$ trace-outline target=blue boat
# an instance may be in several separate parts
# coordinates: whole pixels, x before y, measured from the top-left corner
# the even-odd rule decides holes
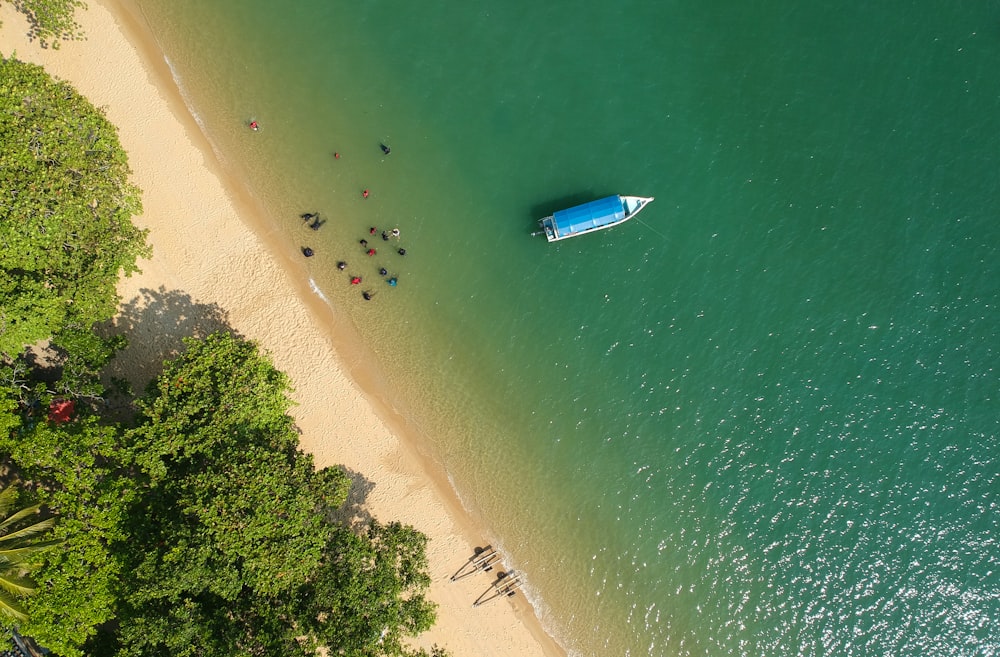
[[[556,212],[551,216],[543,218],[539,222],[549,242],[565,239],[618,225],[632,218],[647,205],[653,201],[654,197],[623,196],[615,195]]]

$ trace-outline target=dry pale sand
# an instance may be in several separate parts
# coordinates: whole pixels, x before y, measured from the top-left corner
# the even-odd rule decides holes
[[[266,223],[261,207],[220,166],[207,141],[188,111],[143,21],[117,2],[94,3],[78,15],[88,39],[45,50],[26,38],[27,25],[8,3],[0,3],[0,53],[43,65],[52,75],[69,81],[117,125],[138,186],[143,190],[144,214],[135,220],[149,231],[155,255],[141,264],[143,273],[122,281],[119,290],[124,303],[117,324],[128,333],[131,345],[122,358],[123,374],[139,387],[156,373],[157,364],[179,347],[181,336],[204,333],[228,325],[269,350],[278,368],[289,374],[296,390],[294,415],[302,433],[302,443],[321,466],[343,464],[362,482],[365,508],[379,519],[408,522],[430,537],[431,598],[440,606],[437,626],[419,640],[419,646],[442,645],[458,656],[556,656],[565,654],[542,629],[531,607],[520,594],[473,608],[472,603],[490,588],[495,573],[478,573],[454,583],[450,579],[489,534],[463,512],[438,465],[424,458],[407,428],[370,382],[378,379],[360,366],[362,348],[335,315],[310,292],[305,271],[294,245],[270,244],[258,237]]]

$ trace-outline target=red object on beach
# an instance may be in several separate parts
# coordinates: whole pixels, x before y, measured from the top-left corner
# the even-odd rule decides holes
[[[354,276],[351,280],[351,284],[354,285],[360,284],[361,280],[362,280],[361,277]]]

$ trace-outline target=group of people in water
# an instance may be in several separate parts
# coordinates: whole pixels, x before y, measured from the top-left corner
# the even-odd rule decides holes
[[[396,287],[398,283],[398,276],[394,275],[390,276],[388,271],[384,266],[380,266],[378,270],[379,275],[384,278],[387,284],[392,287]],[[370,247],[367,238],[362,238],[359,242],[361,247],[369,257],[377,256],[377,251],[374,247]],[[393,238],[397,239],[401,236],[398,227],[388,231],[382,231],[381,234],[383,241],[387,241]],[[352,275],[350,281],[351,285],[358,285],[362,283],[362,277],[357,275]],[[366,290],[361,293],[365,300],[370,300],[374,293]],[[345,270],[347,266],[347,261],[340,261],[336,264],[339,270]],[[369,230],[369,235],[375,235],[379,232],[377,228],[373,226]],[[396,252],[402,256],[406,254],[405,248],[399,247]]]
[[[326,223],[326,219],[321,218],[318,212],[304,212],[299,216],[311,229],[317,231]],[[369,236],[379,235],[383,242],[400,239],[401,233],[398,228],[380,231],[372,225],[369,229]],[[398,283],[398,275],[390,275],[385,266],[379,266],[378,273],[390,287],[396,287]],[[378,254],[377,249],[373,246],[369,246],[368,238],[361,238],[360,244],[366,255],[372,258]],[[305,258],[313,257],[316,253],[310,246],[303,246],[301,250]],[[350,279],[350,285],[361,285],[363,281],[361,275],[351,274]],[[367,289],[362,291],[363,300],[370,301],[375,293]],[[384,155],[389,155],[391,151],[390,146],[380,142],[380,148]],[[345,260],[337,261],[338,270],[345,271],[349,265]],[[406,249],[400,246],[396,248],[397,255],[406,256]],[[255,131],[259,129],[258,123],[254,120],[248,124],[251,129]],[[362,191],[362,197],[366,199],[371,195],[367,188]],[[334,159],[340,159],[340,152],[334,152]]]

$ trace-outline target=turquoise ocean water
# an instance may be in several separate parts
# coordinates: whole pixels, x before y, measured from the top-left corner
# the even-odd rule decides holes
[[[138,0],[192,108],[228,168],[245,179],[272,217],[270,237],[317,250],[308,267],[316,287],[371,347],[392,398],[447,469],[459,493],[529,579],[528,593],[548,629],[575,655],[970,655],[1000,655],[1000,312],[1000,5],[994,2],[804,3],[777,2],[408,2]],[[658,198],[638,219],[616,229],[554,245],[530,236],[538,216],[613,192]],[[367,258],[358,242],[371,226],[400,228],[404,258],[375,236],[376,257]],[[317,209],[329,221],[315,234],[296,217]],[[400,278],[392,289],[376,273],[380,265]],[[348,273],[363,276],[362,288],[349,286]]]

